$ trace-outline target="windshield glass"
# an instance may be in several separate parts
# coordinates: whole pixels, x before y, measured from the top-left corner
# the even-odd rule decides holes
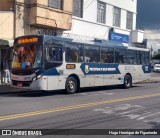
[[[36,44],[31,44],[27,45],[24,45],[26,46],[22,45],[16,46],[14,50],[14,56],[12,64],[12,68],[24,68],[22,69],[29,68],[38,68],[42,66],[42,50],[39,46],[39,49]]]

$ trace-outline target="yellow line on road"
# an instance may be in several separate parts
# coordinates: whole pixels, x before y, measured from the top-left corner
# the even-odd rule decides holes
[[[0,121],[4,121],[8,120],[21,118],[34,116],[39,115],[41,115],[51,113],[64,111],[76,109],[91,107],[101,105],[113,103],[128,101],[133,100],[148,98],[160,96],[160,93],[155,93],[157,94],[151,94],[138,96],[123,98],[118,99],[108,100],[97,102],[83,104],[68,106],[64,107],[60,107],[46,110],[42,110],[30,112],[23,113],[11,115],[4,116],[0,116]]]

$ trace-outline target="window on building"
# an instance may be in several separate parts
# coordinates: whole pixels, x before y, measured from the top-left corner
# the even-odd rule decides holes
[[[128,29],[132,30],[133,24],[133,13],[128,11],[127,12],[127,18],[126,29]]]
[[[51,7],[62,10],[63,0],[49,0],[48,2],[48,6]]]
[[[121,17],[121,9],[116,7],[114,7],[113,20],[113,26],[120,27]]]
[[[73,16],[80,17],[82,18],[83,16],[83,0],[73,0]]]
[[[98,1],[97,8],[97,22],[104,23],[106,22],[106,4],[104,2]]]
[[[14,7],[14,1],[12,0],[0,0],[0,11],[13,11]]]

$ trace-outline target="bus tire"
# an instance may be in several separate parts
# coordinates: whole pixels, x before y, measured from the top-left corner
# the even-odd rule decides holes
[[[131,75],[127,74],[126,76],[125,74],[123,87],[126,89],[130,88],[131,86],[132,88],[132,79]]]
[[[65,89],[68,94],[73,94],[77,92],[78,88],[78,86],[76,78],[72,76],[71,76],[67,78],[66,82]]]

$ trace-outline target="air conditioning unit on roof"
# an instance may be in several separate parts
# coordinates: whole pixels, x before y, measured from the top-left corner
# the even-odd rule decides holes
[[[144,31],[140,30],[132,30],[130,34],[130,42],[133,43],[142,43],[144,39]]]

